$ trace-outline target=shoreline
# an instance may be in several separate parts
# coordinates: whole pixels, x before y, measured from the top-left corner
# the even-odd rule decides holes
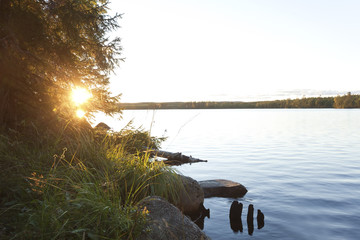
[[[165,109],[264,109],[271,108],[275,109],[280,108],[341,108],[360,108],[360,95],[353,95],[349,92],[348,94],[342,96],[328,97],[306,97],[294,99],[275,100],[267,101],[255,101],[251,102],[237,101],[203,101],[195,102],[197,101],[187,102],[149,102],[127,103],[119,103],[118,106],[124,110],[142,110]]]

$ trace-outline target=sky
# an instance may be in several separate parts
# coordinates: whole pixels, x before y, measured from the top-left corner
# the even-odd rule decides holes
[[[110,90],[115,94],[122,93],[121,102],[182,101],[241,101],[268,100],[317,96],[334,96],[351,92],[360,95],[360,0],[198,0],[112,0],[110,11],[123,14],[119,22],[121,28],[111,34],[121,37],[122,55],[125,59],[111,76]]]

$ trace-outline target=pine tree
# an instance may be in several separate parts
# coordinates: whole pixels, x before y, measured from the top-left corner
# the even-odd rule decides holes
[[[121,60],[120,38],[111,39],[108,35],[109,32],[119,27],[117,23],[120,15],[110,16],[106,13],[109,0],[0,0],[0,124],[9,127],[13,127],[20,122],[44,120],[55,116],[68,117],[74,114],[69,102],[69,96],[72,88],[76,86],[84,87],[90,90],[93,96],[92,100],[87,106],[87,112],[102,111],[109,114],[117,112],[117,103],[120,96],[112,96],[108,89],[109,80],[108,75]]]

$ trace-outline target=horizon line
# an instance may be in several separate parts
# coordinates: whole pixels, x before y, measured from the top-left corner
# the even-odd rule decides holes
[[[285,98],[269,100],[253,100],[249,101],[233,100],[198,100],[178,101],[149,101],[129,102],[119,102],[119,104],[132,104],[151,103],[179,103],[198,102],[234,102],[243,103],[262,102],[274,101],[291,100],[301,99],[312,98],[334,98],[338,96],[346,96],[349,93],[353,96],[360,95],[360,94],[352,94],[353,93],[349,92],[347,94],[339,95],[340,94],[335,95],[317,96],[304,96],[300,98],[299,97],[295,98]]]

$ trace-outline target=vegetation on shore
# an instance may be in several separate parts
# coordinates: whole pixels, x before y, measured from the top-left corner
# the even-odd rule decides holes
[[[171,201],[176,201],[178,191],[182,186],[181,181],[173,170],[158,162],[150,161],[149,155],[143,152],[143,147],[158,148],[162,140],[150,136],[148,132],[128,127],[119,132],[110,132],[100,128],[93,129],[86,120],[77,118],[83,116],[89,120],[98,111],[111,115],[121,115],[119,104],[120,95],[113,96],[108,89],[109,81],[108,75],[122,60],[120,38],[111,39],[107,33],[117,28],[120,15],[110,16],[107,13],[108,0],[77,0],[55,1],[23,0],[0,0],[0,239],[133,239],[141,233],[147,216],[147,209],[139,209],[136,203],[146,196],[151,195],[161,196]],[[342,101],[333,101],[340,107],[353,103],[346,100]],[[87,102],[82,99],[70,100],[85,95]]]
[[[115,133],[107,133],[103,130],[80,127],[79,122],[71,122],[58,131],[41,132],[36,126],[28,126],[26,131],[11,130],[8,134],[0,133],[0,239],[133,239],[144,230],[143,226],[146,220],[147,211],[136,207],[137,202],[149,195],[158,195],[172,200],[177,198],[177,187],[181,187],[179,178],[174,171],[160,162],[151,162],[148,155],[142,153],[142,146],[157,148],[160,140],[149,136],[147,132],[132,129],[128,129]]]
[[[241,109],[264,108],[360,108],[360,95],[353,95],[349,93],[343,96],[329,97],[313,97],[297,99],[276,100],[272,101],[238,102],[240,101],[215,101],[193,102],[154,102],[132,103],[119,103],[120,108],[129,110],[132,109]]]
[[[175,201],[177,197],[177,188],[182,186],[175,172],[161,163],[150,161],[149,156],[143,153],[143,147],[158,148],[162,140],[150,136],[148,132],[128,127],[119,132],[110,132],[100,128],[93,129],[83,117],[91,121],[93,114],[100,111],[112,116],[117,115],[121,117],[121,112],[117,104],[120,96],[114,96],[108,91],[109,80],[108,75],[121,60],[120,38],[109,39],[108,32],[118,27],[117,21],[121,15],[109,16],[107,11],[108,0],[78,0],[56,1],[21,0],[22,1],[2,0],[0,4],[0,239],[134,239],[143,229],[147,214],[146,209],[138,209],[137,202],[147,195],[158,195]]]

